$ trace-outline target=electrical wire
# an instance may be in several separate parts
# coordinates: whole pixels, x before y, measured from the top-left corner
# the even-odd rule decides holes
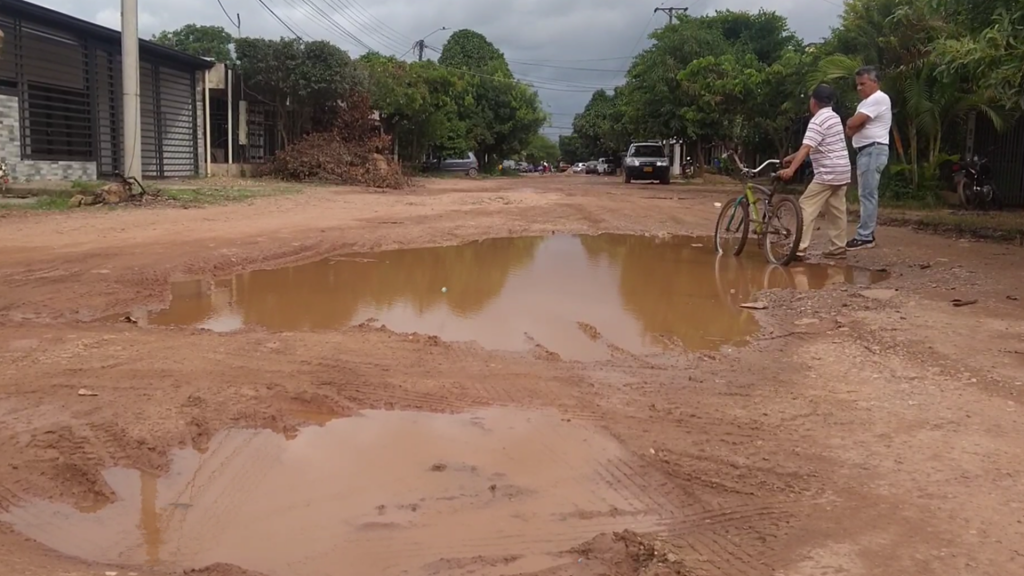
[[[222,0],[217,0],[218,4],[229,21],[235,28],[240,28],[240,17],[238,23],[230,16],[225,7]]]
[[[333,28],[340,37],[346,38],[358,46],[368,51],[373,51],[372,47],[360,38],[346,28],[325,11],[321,7],[310,0],[297,0],[316,13]]]
[[[275,11],[266,4],[265,0],[257,0],[264,9],[275,19],[298,39],[302,40],[303,38],[279,16],[277,15]]]
[[[368,12],[362,11],[366,16],[361,15],[348,0],[324,0],[336,11],[336,15],[364,33],[375,42],[384,47],[387,51],[400,52],[410,41],[399,34],[396,38],[395,33],[389,33],[382,28]]]

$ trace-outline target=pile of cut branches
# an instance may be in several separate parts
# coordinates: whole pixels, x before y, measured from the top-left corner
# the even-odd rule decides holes
[[[409,183],[399,167],[385,156],[391,145],[390,138],[380,133],[367,98],[360,94],[349,98],[344,105],[338,107],[336,115],[326,130],[309,134],[275,155],[268,167],[269,175],[292,181],[314,181],[395,189],[403,188]]]

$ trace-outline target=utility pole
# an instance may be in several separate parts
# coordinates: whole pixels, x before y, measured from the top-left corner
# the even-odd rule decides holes
[[[134,177],[141,181],[142,177],[142,153],[140,108],[138,12],[138,0],[121,0],[122,14],[122,99],[124,121],[123,132],[123,173],[126,178]]]
[[[665,8],[659,7],[654,9],[654,13],[662,12],[667,14],[670,23],[674,22],[674,16],[676,12],[688,13],[688,7],[671,7]]]
[[[418,61],[422,61],[423,59],[424,51],[426,46],[425,43],[426,38],[427,38],[438,32],[449,30],[450,29],[446,27],[442,27],[435,30],[421,39],[416,41],[413,45],[412,50],[416,51],[417,55]]]

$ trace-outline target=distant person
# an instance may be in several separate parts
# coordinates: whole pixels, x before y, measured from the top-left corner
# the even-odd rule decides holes
[[[858,94],[862,99],[855,114],[847,123],[846,134],[852,138],[852,145],[857,150],[856,161],[860,210],[860,220],[855,237],[846,244],[847,250],[856,250],[874,247],[878,210],[878,200],[880,176],[887,164],[889,155],[889,132],[893,121],[890,97],[880,90],[878,70],[869,66],[859,69],[855,74]]]
[[[813,115],[806,130],[802,144],[798,151],[782,160],[785,167],[778,175],[784,180],[791,180],[809,155],[813,166],[814,176],[799,201],[803,215],[803,229],[797,253],[798,259],[805,259],[807,249],[811,241],[816,219],[823,207],[826,211],[825,227],[831,245],[822,255],[829,258],[843,258],[846,254],[846,192],[851,179],[851,168],[842,121],[832,108],[836,98],[836,92],[828,85],[819,84],[812,92],[809,104],[810,110]]]

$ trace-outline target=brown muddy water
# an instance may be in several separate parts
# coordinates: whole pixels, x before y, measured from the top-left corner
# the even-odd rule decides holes
[[[774,288],[817,289],[836,283],[869,285],[885,277],[862,267],[799,264],[786,268],[769,265],[758,250],[739,258],[716,255],[711,238],[638,236],[607,234],[593,236],[553,236],[488,239],[461,245],[343,255],[293,267],[245,272],[216,282],[197,280],[174,283],[170,308],[155,312],[133,311],[142,324],[197,327],[217,331],[229,331],[252,325],[278,331],[334,330],[368,321],[402,332],[432,334],[448,341],[475,341],[487,348],[518,351],[540,344],[566,358],[585,360],[606,357],[609,343],[641,355],[677,342],[691,350],[715,350],[722,346],[741,344],[760,329],[753,313],[738,307],[761,290]]]
[[[192,568],[222,561],[269,574],[308,575],[448,574],[457,564],[481,575],[529,572],[566,562],[565,551],[598,533],[626,529],[656,532],[663,529],[685,503],[670,503],[656,492],[661,479],[636,474],[626,450],[611,437],[590,424],[565,420],[556,413],[499,408],[455,415],[373,410],[302,429],[290,439],[267,430],[229,430],[216,435],[203,454],[190,449],[173,453],[171,470],[163,476],[121,468],[108,469],[104,475],[118,499],[107,506],[84,511],[48,501],[28,501],[0,516],[20,532],[62,553],[102,563]],[[479,558],[503,560],[470,566]]]

